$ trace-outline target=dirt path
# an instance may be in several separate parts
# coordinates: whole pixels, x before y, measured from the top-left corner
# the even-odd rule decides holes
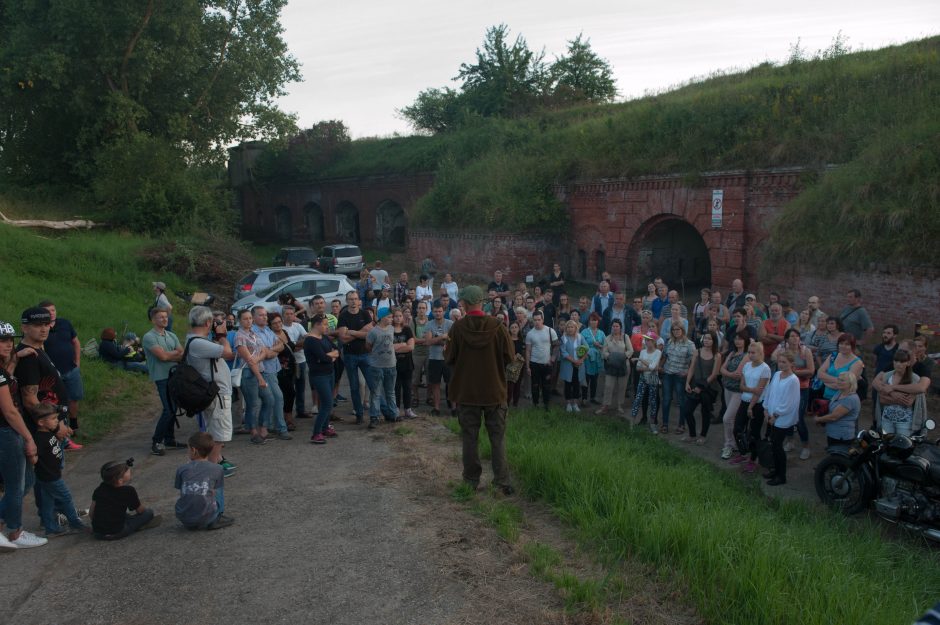
[[[519,540],[508,544],[466,504],[452,500],[453,480],[459,478],[459,440],[438,422],[422,415],[395,434],[396,426],[384,425],[374,433],[346,421],[336,424],[340,436],[321,447],[307,443],[310,420],[302,420],[293,441],[272,441],[255,448],[241,435],[227,447],[226,455],[239,466],[237,475],[225,481],[226,510],[237,521],[233,527],[214,532],[189,532],[178,526],[173,515],[175,468],[185,461],[185,451],[168,452],[164,457],[149,456],[150,410],[143,410],[128,419],[120,431],[67,457],[66,479],[80,508],[88,506],[103,462],[135,456],[134,483],[144,503],[163,515],[163,525],[116,543],[103,543],[82,535],[57,538],[44,547],[0,556],[0,570],[17,572],[0,580],[0,623],[60,624],[204,622],[211,623],[449,623],[607,623],[628,616],[637,623],[697,623],[694,612],[679,600],[680,588],[666,588],[643,568],[625,563],[633,588],[608,607],[570,614],[553,584],[530,575],[522,547],[532,539],[552,546],[564,556],[564,567],[577,575],[602,578],[606,573],[578,551],[555,518],[542,507],[513,496],[524,515]],[[30,496],[24,514],[25,527],[38,531],[38,522]],[[181,440],[195,427],[184,419]],[[349,414],[348,402],[337,410],[342,417]]]

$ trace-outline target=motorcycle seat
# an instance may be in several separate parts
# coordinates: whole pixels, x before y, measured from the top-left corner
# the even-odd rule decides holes
[[[928,463],[927,472],[931,479],[935,482],[940,482],[940,447],[932,445],[921,445],[916,448],[914,455],[922,459]]]

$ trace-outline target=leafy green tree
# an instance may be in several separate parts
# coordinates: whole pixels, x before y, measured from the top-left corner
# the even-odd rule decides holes
[[[530,112],[534,109],[549,86],[550,76],[544,61],[544,52],[536,54],[530,50],[524,38],[519,34],[510,46],[509,39],[509,27],[503,24],[489,28],[486,32],[482,48],[476,50],[476,64],[461,64],[456,80],[461,80],[462,95],[468,107],[484,116],[494,116],[516,117]]]
[[[443,132],[452,129],[458,125],[462,106],[460,96],[456,91],[447,87],[441,89],[431,88],[420,92],[412,105],[405,107],[399,111],[400,116],[410,122],[415,129],[435,133]]]
[[[299,79],[299,68],[283,40],[279,14],[288,0],[143,0],[125,3],[108,0],[58,0],[49,3],[32,0],[0,0],[0,179],[16,184],[50,183],[90,187],[99,174],[98,155],[106,154],[110,172],[123,169],[115,160],[127,155],[129,171],[140,170],[141,144],[151,139],[162,143],[185,164],[223,162],[225,145],[249,138],[270,138],[294,131],[293,118],[278,110],[273,102],[287,83]]]
[[[550,71],[554,84],[554,95],[557,100],[565,103],[569,102],[584,101],[598,103],[612,102],[618,93],[609,62],[596,54],[591,47],[589,39],[583,39],[583,34],[579,34],[575,39],[568,42],[567,54],[554,62],[551,66]]]

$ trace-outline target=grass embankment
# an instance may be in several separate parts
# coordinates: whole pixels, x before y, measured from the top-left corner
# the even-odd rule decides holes
[[[603,419],[575,418],[560,412],[513,411],[507,435],[508,451],[516,482],[531,497],[544,500],[575,529],[578,537],[611,565],[629,555],[650,562],[665,576],[677,576],[691,592],[699,612],[711,623],[754,625],[853,623],[879,625],[910,622],[936,601],[940,578],[937,555],[922,546],[885,538],[881,524],[860,518],[846,519],[805,502],[784,502],[764,497],[754,484],[690,456],[649,435]]]
[[[677,576],[692,593],[700,613],[710,622],[753,624],[908,623],[935,602],[940,579],[936,554],[919,545],[884,538],[884,525],[861,518],[846,519],[804,502],[783,502],[764,497],[754,484],[690,456],[649,435],[603,419],[575,418],[559,412],[513,411],[506,439],[515,479],[528,495],[545,501],[574,528],[579,539],[612,567],[629,556],[649,562],[664,576]],[[536,542],[523,546],[533,574],[553,582],[563,592],[571,609],[595,609],[617,592],[615,575],[605,580],[578,580],[546,563],[556,557]],[[511,504],[475,498],[468,488],[456,487],[453,496],[494,525],[501,536],[511,543],[518,535],[519,513]],[[481,455],[489,456],[489,442],[481,435]],[[447,420],[447,428],[459,433],[456,420]]]
[[[0,319],[11,322],[18,329],[21,311],[48,298],[56,303],[58,314],[72,322],[83,345],[91,338],[98,338],[102,329],[110,326],[120,333],[125,327],[141,336],[150,328],[146,310],[153,302],[151,281],[162,280],[172,289],[183,289],[189,286],[175,275],[148,271],[141,266],[137,255],[142,249],[158,242],[144,237],[96,231],[52,235],[0,225],[0,247],[3,251],[3,269],[0,273]],[[140,405],[141,399],[152,395],[152,386],[146,376],[115,370],[97,359],[83,357],[81,367],[86,396],[80,407],[80,440],[94,440],[108,432],[127,411]],[[170,295],[176,310],[176,329],[185,328],[184,304]]]
[[[768,259],[803,260],[857,267],[871,261],[884,262],[885,249],[892,251],[893,261],[940,265],[931,246],[919,242],[937,240],[940,230],[940,36],[874,51],[847,53],[840,42],[810,58],[794,58],[783,64],[765,63],[745,71],[708,78],[668,92],[623,103],[545,112],[521,120],[483,119],[459,130],[431,137],[402,137],[354,141],[343,157],[317,170],[297,174],[304,179],[431,171],[437,173],[433,189],[416,204],[412,223],[440,228],[487,227],[509,231],[530,230],[565,232],[566,211],[553,195],[552,185],[574,180],[682,173],[693,186],[702,171],[800,166],[809,168],[804,179],[808,193],[769,238]],[[841,166],[827,171],[829,163]]]

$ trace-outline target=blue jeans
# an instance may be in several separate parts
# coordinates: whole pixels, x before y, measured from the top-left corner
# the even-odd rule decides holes
[[[25,456],[25,440],[12,428],[3,426],[0,430],[0,474],[3,478],[5,489],[3,496],[0,500],[0,515],[6,526],[6,531],[17,531],[22,525],[23,496],[27,488],[27,464]],[[33,474],[31,466],[28,473]]]
[[[162,405],[162,410],[152,437],[153,443],[172,443],[175,439],[175,418],[170,403],[167,386],[168,380],[158,380],[154,382]]]
[[[369,380],[370,394],[370,420],[374,421],[378,420],[380,414],[385,416],[386,420],[393,420],[399,417],[395,399],[395,384],[397,373],[397,367],[373,367],[369,368],[370,374]]]
[[[297,363],[298,371],[298,375],[295,379],[295,401],[294,410],[295,414],[299,416],[304,414],[305,410],[305,400],[308,371],[307,362]]]
[[[40,517],[47,533],[54,533],[61,530],[57,518],[56,512],[61,511],[66,517],[71,528],[80,529],[84,527],[84,523],[79,519],[69,490],[64,480],[60,479],[46,482],[37,480],[36,489],[43,494],[40,501]]]
[[[684,403],[685,376],[677,374],[664,373],[662,376],[662,389],[663,393],[662,402],[662,425],[668,427],[670,409],[673,396],[678,400],[680,418],[679,425],[682,426],[684,421],[682,418]]]
[[[258,427],[265,427],[266,423],[263,419],[263,415],[259,415],[259,410],[261,406],[259,383],[255,376],[248,367],[244,367],[242,375],[242,380],[241,391],[244,401],[245,406],[244,415],[244,427],[250,431]]]
[[[267,384],[267,389],[260,389],[261,405],[261,411],[263,415],[270,415],[270,422],[274,430],[281,433],[287,433],[287,427],[283,412],[284,404],[284,398],[277,379],[277,373],[270,373],[266,372],[262,374]]]
[[[367,382],[370,380],[370,368],[367,354],[352,354],[348,352],[344,354],[344,362],[348,379],[354,410],[357,420],[361,420],[363,416],[363,409],[359,385],[359,379],[358,372],[361,371]]]
[[[314,390],[318,398],[319,404],[319,409],[314,423],[312,435],[323,433],[327,428],[329,424],[329,416],[332,409],[332,392],[334,380],[334,375],[332,372],[325,375],[309,375],[309,381],[311,386]]]

